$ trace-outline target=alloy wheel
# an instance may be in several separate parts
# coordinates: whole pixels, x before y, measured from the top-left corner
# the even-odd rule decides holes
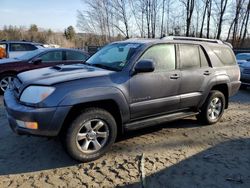
[[[5,76],[7,77],[3,77],[0,81],[0,87],[3,92],[8,88],[10,83],[13,82],[14,78],[13,76]]]
[[[93,119],[84,123],[79,130],[77,134],[76,140],[78,148],[84,153],[93,153],[99,151],[107,142],[109,135],[109,130],[107,125],[103,120],[99,119]]]
[[[218,119],[221,113],[222,109],[222,102],[220,98],[216,97],[212,99],[209,105],[208,110],[208,115],[211,120],[215,120]]]

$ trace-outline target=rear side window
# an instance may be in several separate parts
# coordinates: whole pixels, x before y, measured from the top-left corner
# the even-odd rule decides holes
[[[223,47],[219,46],[221,47],[212,47],[213,52],[214,52],[221,62],[225,65],[231,65],[236,64],[234,56],[231,51],[230,49]]]
[[[87,56],[84,54],[80,52],[74,51],[66,51],[66,59],[69,60],[76,60],[83,61],[87,59]]]
[[[195,45],[181,45],[179,46],[180,52],[180,57],[181,65],[181,69],[186,69],[199,68],[201,67],[200,60],[200,55],[199,46]]]
[[[62,51],[51,51],[53,52],[49,52],[45,54],[40,57],[41,58],[43,62],[56,61],[61,61],[63,60],[63,56]]]
[[[176,60],[175,49],[175,45],[171,44],[159,44],[161,45],[156,45],[150,48],[144,53],[140,59],[149,59],[154,61],[155,65],[155,71],[161,72],[162,71],[166,71],[175,70],[176,66]]]

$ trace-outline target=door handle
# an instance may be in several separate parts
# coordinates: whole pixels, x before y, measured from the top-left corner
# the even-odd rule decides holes
[[[205,71],[203,74],[207,76],[211,74],[209,71]]]
[[[170,79],[177,79],[181,77],[177,74],[174,74],[170,76]]]

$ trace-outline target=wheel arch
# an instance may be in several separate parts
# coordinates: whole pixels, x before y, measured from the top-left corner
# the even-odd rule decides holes
[[[108,100],[101,100],[88,102],[77,104],[73,106],[72,107],[66,117],[60,131],[60,134],[65,132],[69,126],[68,125],[78,116],[82,113],[84,109],[91,108],[98,108],[103,109],[109,112],[114,118],[116,122],[118,131],[118,134],[122,134],[124,130],[123,127],[123,120],[121,112],[119,106],[116,101],[115,101],[111,99],[106,99]]]

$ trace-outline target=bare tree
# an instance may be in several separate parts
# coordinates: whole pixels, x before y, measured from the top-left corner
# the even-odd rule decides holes
[[[223,19],[226,9],[228,2],[228,0],[220,0],[219,5],[216,3],[215,3],[218,7],[219,11],[219,15],[218,28],[217,34],[216,38],[219,39],[220,39],[222,27]]]
[[[212,0],[208,0],[207,15],[207,38],[211,37],[210,36],[210,21],[211,17],[212,5]]]
[[[239,18],[243,3],[244,3],[244,0],[236,0],[236,5],[235,16],[234,21],[233,34],[233,38],[232,40],[233,46],[236,46],[237,40],[238,27],[239,23]]]
[[[194,9],[194,6],[195,4],[194,0],[181,0],[181,1],[185,7],[186,11],[186,36],[189,36],[190,33],[190,29],[192,17]]]
[[[200,31],[200,35],[198,36],[203,37],[203,29],[206,15],[209,2],[209,0],[206,0],[205,3],[205,5],[203,13],[201,26]]]
[[[114,15],[118,20],[119,21],[118,24],[114,24],[114,28],[115,27],[126,37],[124,38],[129,38],[129,26],[128,9],[129,6],[128,5],[129,2],[126,0],[115,0],[111,1],[111,3],[112,6],[114,11],[113,12]],[[123,23],[122,24],[122,26],[120,26],[119,22]]]
[[[247,9],[246,9],[244,18],[242,23],[240,35],[241,43],[242,46],[245,40],[248,28],[249,17],[250,11],[250,0],[248,2]]]

